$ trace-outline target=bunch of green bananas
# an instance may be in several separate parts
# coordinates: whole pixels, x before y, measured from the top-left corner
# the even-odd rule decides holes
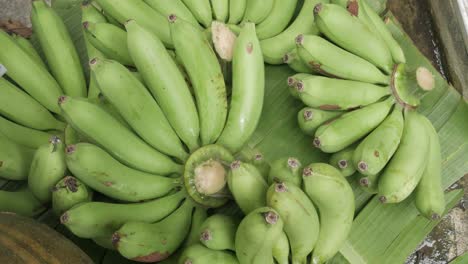
[[[321,35],[300,34],[296,38],[296,48],[286,55],[284,59],[295,70],[299,73],[289,78],[288,83],[292,95],[300,100],[307,106],[298,113],[298,123],[303,132],[314,137],[313,145],[325,152],[333,154],[329,163],[341,170],[344,176],[351,176],[357,171],[361,186],[372,193],[378,193],[381,203],[397,203],[407,198],[415,190],[415,203],[421,214],[431,219],[439,218],[444,210],[444,198],[441,183],[441,158],[438,136],[430,121],[415,110],[424,94],[434,88],[434,77],[426,68],[420,67],[413,70],[406,65],[403,51],[386,27],[384,21],[362,0],[345,1],[344,6],[333,4],[319,4],[314,7],[314,21]]]

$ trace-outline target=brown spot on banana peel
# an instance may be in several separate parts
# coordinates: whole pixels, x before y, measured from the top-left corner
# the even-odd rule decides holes
[[[374,156],[377,157],[381,156],[380,155],[380,154],[376,149],[374,152]]]
[[[73,154],[75,152],[76,148],[76,146],[74,145],[68,145],[65,149],[65,153],[68,154]]]
[[[314,61],[310,61],[307,63],[311,66],[312,70],[325,76],[338,79],[342,79],[342,78],[326,71],[322,69],[322,64],[319,63]]]
[[[169,23],[173,23],[177,20],[177,16],[174,14],[170,14],[168,17],[168,19]]]
[[[68,223],[69,219],[69,216],[67,212],[63,213],[60,217],[60,222],[61,224],[65,224]]]
[[[257,153],[256,155],[255,153],[254,160],[258,161],[263,160],[263,155],[259,153]]]
[[[379,200],[382,204],[385,204],[387,202],[387,198],[385,196],[381,196],[380,195]]]
[[[337,105],[332,105],[326,104],[328,105],[323,105],[319,106],[319,109],[324,110],[342,110],[340,109],[342,108]]]
[[[314,147],[319,148],[321,147],[321,142],[319,138],[317,137],[315,137],[313,141],[313,143]]]
[[[303,177],[307,177],[312,176],[313,170],[312,172],[312,168],[308,167],[306,167],[305,169],[304,167],[303,173]]]
[[[356,18],[359,14],[359,3],[355,0],[349,0],[347,4],[347,10],[352,16],[356,16]]]
[[[66,102],[68,97],[64,95],[60,96],[59,96],[58,100],[58,104],[60,105]]]
[[[64,180],[64,183],[67,189],[74,193],[78,191],[78,185],[77,181],[74,177],[70,176],[66,176]]]
[[[288,157],[287,163],[290,168],[294,169],[299,167],[300,166],[300,162],[295,158],[290,157],[289,159]]]
[[[303,117],[305,121],[309,121],[313,119],[313,111],[309,110],[305,110],[303,114]]]
[[[321,12],[322,8],[322,3],[318,3],[314,8],[314,15],[316,15]]]
[[[368,167],[368,164],[364,161],[360,161],[358,164],[358,169],[362,172],[367,171]]]
[[[250,42],[249,42],[246,47],[246,50],[248,54],[251,54],[253,51],[253,44]]]
[[[205,230],[201,233],[200,238],[200,240],[204,241],[208,241],[212,240],[212,235],[210,231],[209,230]]]
[[[232,162],[230,166],[232,170],[238,169],[240,166],[241,165],[241,161],[237,160],[233,162]]]

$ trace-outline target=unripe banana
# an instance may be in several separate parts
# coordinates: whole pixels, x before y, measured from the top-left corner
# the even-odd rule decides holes
[[[273,247],[272,252],[274,258],[278,264],[289,264],[289,253],[290,249],[289,242],[288,238],[284,230],[275,243]]]
[[[378,183],[380,175],[381,174],[369,175],[364,175],[359,173],[358,176],[358,182],[362,189],[369,193],[374,194],[378,193]]]
[[[353,162],[353,155],[357,146],[353,145],[351,146],[346,148],[338,152],[337,152],[330,156],[330,159],[329,164],[338,169],[343,176],[346,177],[353,175],[356,171],[356,168]]]
[[[196,207],[192,215],[192,221],[189,233],[184,243],[183,247],[188,247],[194,244],[195,244],[199,243],[200,239],[201,226],[205,221],[208,217],[206,208],[200,207]]]
[[[182,254],[177,263],[182,264],[239,264],[239,262],[233,254],[226,251],[222,251],[214,250],[207,248],[199,244],[195,244],[190,246],[183,250]]]
[[[191,12],[185,5],[182,0],[169,0],[171,1],[163,0],[144,0],[146,4],[166,17],[172,14],[174,14],[195,26],[200,27],[200,26],[197,20]]]
[[[200,129],[199,120],[194,100],[190,93],[190,90],[175,61],[167,51],[160,40],[150,32],[139,26],[135,21],[131,20],[125,24],[128,38],[127,40],[131,55],[148,88],[155,98],[174,130],[183,142],[192,150],[196,149],[199,145],[198,140]]]
[[[266,205],[266,194],[268,186],[267,183],[256,167],[248,163],[243,163],[239,161],[234,161],[231,165],[231,170],[229,171],[227,180],[229,188],[237,204],[245,214],[249,214],[252,211],[258,208]]]
[[[294,48],[283,56],[283,63],[288,64],[289,67],[295,71],[299,73],[313,73],[312,69],[305,64],[301,59],[297,53],[297,48]]]
[[[26,180],[32,160],[34,153],[34,149],[27,148],[20,145],[12,141],[5,136],[0,132],[0,178],[11,180]]]
[[[294,38],[300,34],[309,34],[311,35],[318,34],[318,30],[314,22],[313,11],[316,4],[321,3],[328,2],[328,0],[304,0],[302,8],[292,24],[281,33],[271,38],[265,39],[260,42],[265,62],[272,64],[279,64],[283,63],[283,57],[286,53],[295,48],[295,43]]]
[[[59,15],[43,1],[34,1],[32,4],[31,20],[34,32],[38,39],[52,73],[62,88],[65,94],[77,97],[86,97],[87,93],[87,89],[84,74],[78,54],[72,40],[66,27]]]
[[[288,182],[295,185],[300,187],[302,183],[302,166],[301,161],[294,157],[287,157],[281,158],[276,160],[272,162],[270,171],[268,177],[268,184],[270,185],[274,183],[283,182]]]
[[[306,107],[299,111],[297,116],[299,127],[304,134],[311,136],[313,136],[317,128],[323,124],[329,121],[342,115],[345,112],[337,111],[329,111],[323,110],[307,107]]]
[[[281,236],[283,228],[283,221],[278,213],[273,208],[267,207],[261,207],[248,214],[241,222],[237,230],[235,242],[236,254],[240,263],[244,264],[273,263],[273,258],[272,251],[275,244],[278,239]]]
[[[286,28],[294,14],[298,0],[274,0],[273,6],[271,11],[268,15],[265,20],[258,24],[257,29],[257,35],[259,39],[265,39],[273,37],[280,33]]]
[[[415,191],[415,204],[421,214],[425,216],[426,218],[434,220],[439,219],[443,215],[445,208],[444,192],[441,179],[441,155],[439,139],[437,132],[431,123],[427,118],[423,117],[425,123],[427,132],[429,136],[429,149],[427,165],[424,171],[420,181]]]
[[[213,12],[213,16],[215,19],[216,20],[222,22],[226,22],[229,15],[229,0],[210,0],[211,4],[212,12]]]
[[[265,20],[269,15],[272,11],[275,0],[247,0],[246,8],[245,11],[243,19],[244,22],[251,22],[255,24],[258,24]],[[284,1],[286,0],[281,0]]]
[[[354,17],[341,7],[337,5],[329,4],[319,4],[314,8],[315,22],[321,33],[323,34],[332,41],[344,49],[349,51],[374,64],[388,74],[390,74],[393,69],[393,62],[391,54],[385,43],[382,39],[371,32],[358,18]],[[351,37],[349,36],[350,32],[354,32]]]
[[[310,165],[305,168],[303,173],[304,189],[308,196],[318,208],[320,216],[320,233],[314,250],[312,256],[312,263],[316,264],[324,263],[333,257],[339,250],[347,238],[351,228],[354,216],[355,206],[354,202],[355,200],[352,188],[347,181],[336,168],[324,163],[316,163]]]
[[[416,187],[420,180],[425,170],[428,161],[429,143],[430,145],[429,137],[424,118],[418,113],[412,110],[405,112],[405,123],[400,145],[389,163],[380,177],[378,186],[379,192],[378,191],[379,198],[382,203],[397,203],[402,201],[410,195]]]
[[[152,148],[144,142],[130,130],[123,125],[115,118],[100,107],[82,99],[63,96],[59,100],[59,104],[68,123],[81,134],[97,143],[109,152],[109,153],[122,162],[134,168],[151,173],[167,175],[173,173],[180,173],[182,170],[182,166],[176,163],[166,156]]]
[[[384,101],[373,104],[360,109],[349,112],[334,120],[331,123],[323,125],[317,129],[313,143],[315,147],[319,148],[323,151],[329,153],[333,153],[341,150],[349,146],[367,134],[378,126],[386,117],[390,111],[393,104],[393,99],[389,98]]]
[[[202,145],[206,145],[215,142],[221,133],[225,124],[227,113],[227,107],[226,88],[222,72],[219,64],[216,55],[200,30],[194,27],[181,19],[179,19],[174,15],[169,16],[172,37],[177,55],[181,60],[192,82],[194,88],[198,109],[200,121],[200,134]]]
[[[319,234],[319,221],[317,213],[312,203],[304,192],[300,188],[288,182],[283,183],[276,183],[270,186],[267,193],[267,205],[277,210],[284,222],[284,231],[289,239],[291,250],[293,263],[306,263],[307,257],[313,250]]]
[[[187,7],[195,17],[201,25],[202,24],[205,28],[209,28],[211,24],[212,20],[212,12],[209,0],[182,0]]]
[[[233,153],[239,151],[250,138],[256,128],[262,112],[265,83],[265,73],[263,60],[259,42],[255,32],[255,25],[252,23],[245,23],[240,34],[235,43],[232,66],[232,77],[233,81],[232,88],[232,93],[228,118],[223,131],[217,142],[219,144],[223,145]]]
[[[246,6],[247,4],[247,0],[232,0],[234,1],[229,1],[229,18],[228,23],[231,24],[235,25],[239,23],[242,19],[244,15]]]
[[[49,139],[52,134],[51,132],[46,132],[29,128],[29,127],[22,126],[0,116],[0,133],[2,133],[8,138],[14,142],[23,146],[34,149],[39,147],[45,143]]]
[[[167,258],[181,245],[189,230],[191,221],[191,217],[194,205],[188,198],[176,211],[159,222],[152,224],[141,222],[128,222],[121,227],[113,236],[113,243],[121,255],[131,260],[142,262],[158,262]]]
[[[211,249],[216,250],[235,250],[235,236],[237,228],[239,224],[238,220],[231,216],[224,215],[220,214],[215,214],[206,219],[200,228],[200,242],[205,246]]]
[[[40,56],[34,47],[30,42],[29,40],[19,35],[13,35],[12,37],[18,46],[20,46],[28,55],[45,68],[47,68],[46,64],[45,64]]]
[[[28,179],[28,186],[31,191],[41,202],[46,203],[52,199],[52,189],[60,179],[64,177],[67,168],[65,160],[64,145],[61,139],[56,136],[52,136],[49,140],[49,143],[42,146],[37,149],[34,155],[29,172]]]
[[[32,97],[49,110],[56,113],[60,113],[60,109],[57,104],[57,98],[63,93],[59,85],[47,70],[47,69],[37,62],[21,48],[13,40],[6,32],[0,30],[0,45],[3,47],[0,50],[0,60],[1,62],[7,70],[7,76],[9,77],[24,89]]]
[[[172,40],[168,22],[165,16],[154,10],[143,1],[125,0],[113,1],[115,0],[95,0],[101,6],[105,13],[116,19],[120,24],[124,24],[128,20],[132,19],[138,22],[142,26],[154,33],[167,47],[172,47]]]
[[[353,109],[374,103],[391,93],[389,88],[367,83],[347,80],[343,80],[324,77],[320,76],[310,75],[305,78],[301,76],[300,77],[292,76],[297,80],[295,85],[296,91],[292,92],[294,94],[306,105],[324,110],[346,110]]]
[[[268,177],[271,167],[269,163],[265,159],[263,155],[259,152],[258,152],[254,154],[251,160],[249,160],[250,163],[255,166],[260,173],[267,182]]]
[[[58,216],[62,215],[64,212],[81,203],[90,202],[92,201],[93,191],[76,178],[72,176],[66,176],[56,184],[52,190],[52,208],[55,214]]]
[[[396,106],[390,115],[372,132],[359,144],[353,156],[353,163],[360,173],[364,175],[374,175],[379,174],[393,156],[399,145],[404,128],[404,121],[401,107]]]
[[[9,212],[17,214],[28,217],[34,217],[42,213],[47,209],[28,189],[23,187],[19,190],[15,191],[6,191],[0,190],[0,212]]]

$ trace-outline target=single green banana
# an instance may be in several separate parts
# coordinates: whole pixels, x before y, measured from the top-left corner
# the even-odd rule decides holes
[[[331,77],[378,84],[389,84],[389,77],[385,75],[375,66],[369,62],[335,45],[321,37],[310,35],[297,35],[296,42],[298,49],[298,53],[302,60],[315,72]]]
[[[63,96],[59,100],[59,104],[68,123],[81,134],[97,143],[109,152],[113,156],[127,165],[137,169],[151,173],[167,175],[173,173],[181,173],[183,168],[168,157],[153,149],[111,115],[101,108],[94,104],[82,99]]]
[[[121,255],[128,259],[141,262],[158,262],[167,258],[182,244],[184,239],[188,233],[190,228],[192,211],[195,204],[188,198],[177,210],[159,222],[153,224],[142,222],[128,222],[121,227],[113,236],[113,241],[114,245],[118,250]]]
[[[215,250],[207,248],[202,245],[198,244],[194,244],[184,249],[177,263],[182,264],[239,264],[239,262],[236,257],[236,256],[231,253],[227,251],[223,251]]]
[[[277,240],[273,247],[272,252],[274,258],[278,264],[289,264],[289,253],[290,249],[289,242],[288,238],[285,232],[283,232]]]
[[[302,183],[302,164],[298,158],[292,157],[285,157],[276,160],[272,162],[270,170],[268,177],[268,184],[270,185],[274,183],[283,182],[288,182],[295,185],[300,187]]]
[[[17,191],[6,191],[0,190],[0,212],[9,212],[17,214],[28,217],[34,217],[42,213],[48,209],[26,188],[22,188]]]
[[[353,164],[362,175],[376,175],[381,172],[390,160],[397,149],[400,143],[404,128],[404,120],[401,107],[396,106],[388,117],[372,132],[359,144],[353,156]]]
[[[405,114],[405,123],[400,145],[380,177],[378,187],[378,191],[379,200],[383,203],[397,203],[403,201],[411,194],[418,184],[425,170],[428,160],[428,153],[430,149],[430,142],[425,119],[417,112],[409,110]]]
[[[17,124],[7,119],[0,116],[0,133],[2,133],[8,138],[14,142],[21,145],[25,147],[32,148],[34,149],[39,147],[45,143],[49,139],[52,134],[51,132],[46,132],[34,129]]]
[[[393,61],[392,56],[383,39],[376,35],[364,24],[357,18],[352,16],[347,10],[337,5],[329,4],[319,4],[314,9],[315,22],[321,33],[323,34],[332,41],[344,49],[372,63],[384,71],[385,73],[390,74],[393,69]],[[348,36],[350,32],[353,32],[352,38]]]
[[[173,128],[182,141],[193,151],[199,147],[198,141],[200,130],[199,120],[195,103],[188,86],[175,61],[167,51],[160,40],[150,32],[139,26],[135,21],[131,20],[125,24],[128,38],[127,40],[131,55],[148,88],[155,98]]]
[[[93,46],[104,54],[106,58],[118,61],[120,63],[129,66],[134,66],[134,63],[130,55],[129,50],[127,43],[127,33],[122,29],[109,23],[96,23],[85,21],[83,24],[84,31],[87,39]],[[90,58],[91,60],[95,58]]]
[[[275,244],[281,236],[284,224],[278,213],[273,208],[267,207],[261,207],[249,213],[241,222],[236,232],[235,247],[236,254],[240,263],[245,264],[270,263],[274,263],[272,252]]]
[[[360,109],[349,112],[334,120],[330,123],[323,125],[317,129],[313,143],[315,147],[320,148],[323,152],[330,153],[337,152],[349,146],[376,128],[386,117],[390,111],[393,104],[393,98],[389,98],[384,101],[375,103]]]
[[[76,178],[72,176],[66,176],[56,184],[52,190],[52,208],[54,213],[58,216],[62,215],[66,211],[79,204],[88,202],[92,202],[93,191],[80,181]]]
[[[237,204],[246,215],[258,208],[266,205],[266,194],[268,187],[267,183],[255,166],[248,163],[244,163],[239,161],[234,161],[231,165],[231,170],[229,171],[227,180],[229,188]]]
[[[154,33],[167,47],[172,47],[172,40],[168,22],[165,16],[154,10],[143,1],[125,0],[113,1],[115,0],[95,0],[101,6],[105,13],[116,19],[120,24],[124,24],[128,20],[132,19],[138,22],[142,26]]]
[[[225,22],[227,21],[229,14],[229,0],[210,0],[213,16],[214,17],[216,21]]]
[[[352,175],[356,172],[356,168],[353,162],[353,155],[355,152],[356,147],[355,145],[351,145],[351,146],[344,149],[331,155],[330,157],[329,164],[331,165],[340,171],[340,172],[344,177],[348,177]]]
[[[314,206],[305,193],[297,186],[288,182],[276,183],[270,186],[267,193],[267,205],[275,209],[284,221],[284,231],[289,239],[292,255],[292,263],[306,263],[307,257],[313,250],[319,236],[319,219]]]
[[[174,14],[195,26],[200,27],[200,26],[197,20],[191,12],[185,5],[182,0],[169,0],[171,1],[163,0],[144,0],[146,4],[166,17],[172,14]]]
[[[357,108],[374,103],[386,96],[390,95],[391,91],[388,87],[383,87],[368,83],[346,80],[336,79],[319,76],[311,75],[305,78],[293,76],[296,80],[295,90],[292,90],[291,93],[302,101],[305,105],[325,110],[348,110]]]
[[[220,135],[224,127],[227,114],[227,107],[226,88],[221,68],[215,54],[207,40],[204,37],[202,32],[188,23],[174,16],[169,16],[170,27],[177,56],[180,58],[192,82],[194,89],[198,108],[200,123],[200,134],[202,145],[206,145],[215,142]]]
[[[228,23],[231,24],[236,25],[241,21],[244,16],[245,11],[247,3],[247,0],[231,0],[233,1],[229,1],[229,16]]]
[[[65,160],[64,145],[61,139],[57,136],[53,136],[49,139],[49,143],[42,146],[37,149],[32,160],[32,161],[28,176],[28,186],[30,190],[41,202],[46,203],[52,199],[52,188],[56,185],[58,181],[64,177],[67,168]]]
[[[425,216],[426,218],[434,220],[439,219],[444,214],[445,208],[444,192],[441,181],[441,155],[439,139],[437,132],[430,121],[426,117],[422,117],[425,122],[427,132],[429,136],[429,141],[430,145],[429,148],[427,165],[424,171],[420,181],[415,191],[415,204],[421,214]]]
[[[264,65],[260,45],[255,33],[255,25],[252,23],[245,23],[241,32],[235,43],[232,66],[233,83],[232,86],[232,94],[228,118],[224,130],[216,143],[223,145],[233,153],[239,151],[252,135],[256,128],[262,112],[265,83],[264,79],[265,75]]]
[[[28,175],[28,174],[34,154],[34,149],[27,148],[20,145],[12,141],[1,133],[0,134],[0,178],[11,180],[26,180]]]
[[[257,169],[263,177],[265,181],[268,181],[268,176],[270,172],[271,168],[270,164],[265,159],[262,153],[258,152],[257,152],[246,162],[248,162],[256,167]]]
[[[316,26],[315,27],[313,12],[315,5],[319,3],[325,3],[329,0],[304,0],[301,10],[293,22],[281,33],[271,38],[265,39],[260,42],[264,57],[265,62],[272,64],[279,64],[283,63],[283,56],[288,52],[295,48],[295,39],[297,35],[304,34],[313,35],[318,34],[318,30]]]
[[[184,242],[183,247],[188,247],[194,244],[195,244],[199,243],[200,239],[201,226],[204,223],[208,216],[207,214],[207,210],[204,208],[199,206],[197,207],[196,207],[192,215],[192,221],[189,233],[185,241]]]
[[[210,0],[182,0],[186,7],[190,10],[193,15],[198,21],[201,24],[206,28],[209,28],[211,24],[212,20],[212,12],[210,4]]]
[[[258,38],[262,40],[263,39],[267,39],[275,36],[281,33],[287,27],[293,16],[295,11],[298,0],[274,0],[272,9],[266,18],[262,22],[258,24],[256,29]]]
[[[58,121],[49,111],[28,94],[5,79],[0,77],[0,114],[17,123],[38,130],[63,130],[66,125],[62,122]]]
[[[199,239],[202,244],[207,247],[214,250],[235,250],[235,236],[239,223],[238,219],[234,217],[220,214],[214,214],[206,219],[200,228],[200,235]]]
[[[158,104],[153,98],[145,86],[138,81],[124,66],[115,61],[107,60],[94,59],[90,61],[91,71],[99,85],[101,91],[104,95],[133,129],[143,140],[156,149],[166,154],[177,158],[184,161],[188,156],[179,138],[172,128]],[[119,75],[119,79],[114,77]]]
[[[295,71],[299,73],[309,73],[313,74],[314,73],[312,69],[306,64],[303,62],[297,53],[297,48],[294,48],[283,56],[283,63],[288,64],[289,67]]]
[[[45,64],[40,56],[34,47],[29,40],[19,35],[15,35],[17,34],[13,35],[12,36],[12,37],[18,46],[22,48],[28,55],[45,68],[47,68],[46,64]]]
[[[378,192],[378,183],[380,175],[381,174],[369,175],[364,175],[359,173],[358,180],[359,184],[363,190],[364,190],[369,193],[373,194],[377,194]]]
[[[31,20],[34,32],[38,39],[52,73],[59,84],[67,95],[78,97],[86,97],[87,93],[86,81],[79,57],[70,35],[64,23],[59,15],[43,1],[34,1],[32,4]]]
[[[328,121],[340,116],[345,112],[337,111],[329,111],[318,109],[306,107],[299,111],[297,116],[299,127],[303,133],[310,136],[314,135],[317,128],[321,125]]]
[[[87,143],[81,143],[74,145],[70,145],[66,147],[66,162],[70,171],[79,179],[92,188],[104,194],[109,197],[125,201],[137,202],[142,200],[158,198],[165,195],[175,188],[181,185],[180,179],[175,179],[168,177],[164,177],[136,170],[126,166],[116,160],[102,149],[94,145]]]
[[[139,221],[149,223],[157,222],[166,217],[176,210],[186,195],[182,190],[158,199],[139,203],[132,203],[128,204],[116,203],[94,202],[82,203],[68,210],[60,216],[60,220],[66,227],[76,235],[83,238],[104,237],[110,238],[115,231],[122,227],[125,223],[133,221]]]
[[[344,243],[347,238],[351,228],[354,216],[355,206],[355,198],[351,187],[348,182],[336,168],[324,163],[315,163],[310,165],[305,168],[303,173],[304,189],[308,196],[317,207],[320,215],[320,230],[319,237],[312,255],[312,263],[322,264],[330,259],[337,253]]]
[[[246,8],[244,13],[243,22],[251,22],[255,24],[259,24],[263,21],[270,15],[274,5],[275,0],[247,0]]]
[[[24,89],[32,97],[49,110],[56,113],[60,113],[60,109],[57,104],[57,98],[63,93],[59,85],[45,67],[44,67],[34,59],[20,47],[14,41],[6,32],[0,30],[0,45],[3,47],[0,50],[0,61],[7,70],[7,76],[9,77]]]

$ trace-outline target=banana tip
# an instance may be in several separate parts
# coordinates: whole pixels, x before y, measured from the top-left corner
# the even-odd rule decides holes
[[[385,196],[381,196],[380,195],[379,200],[382,204],[385,204],[387,202],[387,198]]]
[[[300,163],[298,159],[293,157],[289,157],[291,158],[288,158],[287,163],[290,168],[295,169],[299,167],[300,165]]]
[[[89,23],[90,22],[86,21],[82,23],[83,27],[83,28],[88,29],[89,25]]]
[[[320,148],[321,146],[321,142],[319,138],[317,137],[315,137],[313,141],[313,146],[317,148]]]
[[[360,185],[364,187],[369,187],[369,181],[367,177],[363,178],[362,177],[359,181]]]
[[[436,213],[432,213],[431,218],[433,220],[437,220],[441,218],[441,216],[440,215]]]
[[[291,56],[287,53],[283,56],[282,61],[283,59],[283,63],[288,64],[291,62]]]
[[[285,184],[281,182],[282,183],[279,183],[275,184],[275,191],[281,193],[286,192],[287,190],[287,188]]]
[[[72,154],[74,153],[76,149],[76,145],[68,145],[65,149],[65,153],[68,154]]]
[[[92,66],[96,65],[98,63],[99,59],[96,57],[94,58],[93,58],[89,61],[89,65]]]
[[[239,160],[235,160],[237,161],[232,162],[230,166],[232,170],[238,169],[240,167],[241,163],[241,161]]]
[[[308,167],[304,168],[303,172],[303,176],[306,177],[311,176],[313,171],[312,172],[312,168]]]
[[[212,236],[210,231],[209,230],[205,230],[201,233],[200,238],[200,240],[204,241],[208,241],[212,239]]]
[[[304,85],[302,81],[297,81],[299,82],[296,82],[295,86],[298,92],[303,92],[304,90]]]
[[[270,211],[265,214],[265,220],[267,223],[272,225],[277,223],[278,219],[279,219],[279,215],[272,211]]]
[[[302,34],[300,34],[296,36],[295,41],[297,45],[302,45],[304,40],[304,35]]]
[[[121,235],[117,232],[113,234],[111,240],[112,240],[112,244],[117,248],[118,244],[120,241]]]
[[[258,153],[254,155],[254,160],[258,161],[263,160],[263,155],[260,153]]]
[[[65,224],[68,223],[69,219],[70,219],[68,213],[69,212],[67,212],[63,213],[60,217],[60,222],[61,224]]]
[[[368,167],[368,164],[366,162],[362,161],[361,160],[358,164],[358,169],[362,172],[367,171]]]
[[[57,144],[61,142],[61,139],[56,135],[54,135],[49,138],[49,143],[56,145]]]
[[[68,97],[64,95],[60,96],[59,96],[58,100],[58,104],[61,105],[67,101]]]
[[[317,3],[319,4],[315,5],[314,10],[314,15],[315,15],[319,14],[322,9],[323,5],[322,7],[322,3]]]
[[[177,16],[174,14],[170,14],[168,17],[168,21],[171,23],[173,23],[177,20]]]
[[[77,179],[71,176],[66,176],[64,180],[64,183],[68,190],[74,193],[78,191],[78,184]]]
[[[340,169],[344,169],[348,167],[348,161],[344,159],[338,161],[338,166]]]
[[[295,84],[295,79],[292,77],[288,77],[287,82],[287,83],[289,87],[293,87]]]

